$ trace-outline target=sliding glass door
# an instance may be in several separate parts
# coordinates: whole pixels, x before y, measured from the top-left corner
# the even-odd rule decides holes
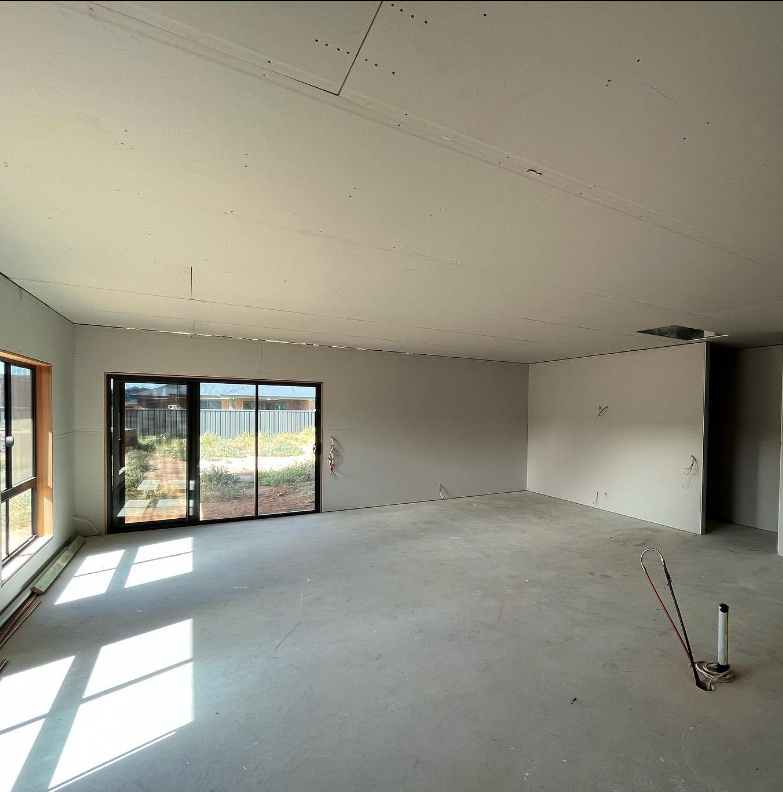
[[[172,381],[120,381],[114,381],[112,391],[116,416],[114,426],[119,428],[115,444],[114,487],[114,516],[126,524],[183,521],[188,517],[188,481],[187,462],[188,440],[188,384]]]
[[[37,480],[35,473],[35,375],[31,367],[0,359],[0,560],[5,559],[19,550],[35,536],[35,493]]]
[[[211,382],[202,382],[198,384],[200,401],[199,467],[200,516],[203,520],[214,520],[256,516],[255,479],[256,437],[256,384]]]
[[[314,510],[316,499],[316,437],[315,414],[317,399],[316,387],[268,384],[258,386],[258,442],[258,506],[260,514],[273,514]]]
[[[320,386],[312,384],[204,380],[200,379],[110,376],[107,381],[110,425],[109,451],[111,487],[109,497],[110,524],[113,530],[242,519],[315,511],[319,510],[318,437]]]

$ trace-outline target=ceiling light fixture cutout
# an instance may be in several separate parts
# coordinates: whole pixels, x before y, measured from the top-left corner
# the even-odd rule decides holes
[[[661,327],[642,330],[636,332],[684,341],[706,341],[718,338],[726,337],[727,334],[706,330],[675,325]]]

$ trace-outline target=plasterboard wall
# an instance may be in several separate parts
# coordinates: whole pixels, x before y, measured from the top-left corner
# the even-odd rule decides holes
[[[52,368],[53,536],[46,545],[0,587],[0,612],[8,606],[74,534],[72,515],[74,511],[74,405],[73,397],[74,329],[72,324],[5,278],[0,277],[0,349],[48,363]]]
[[[760,348],[735,350],[711,347],[709,373],[710,390],[709,401],[707,513],[708,518],[771,531],[778,531],[781,440],[781,397],[783,370],[783,346],[771,346]]]
[[[323,382],[323,439],[326,446],[332,434],[338,445],[338,477],[332,480],[323,464],[323,508],[327,511],[438,498],[439,482],[452,497],[525,489],[526,477],[526,400],[528,367],[524,365],[382,353],[76,326],[77,513],[105,526],[104,373],[109,372],[285,379]]]
[[[703,406],[705,383],[705,346],[685,345],[673,347],[537,364],[530,366],[528,490],[697,533],[702,531]],[[692,477],[684,474],[694,455],[700,472]],[[598,416],[600,407],[607,408]]]

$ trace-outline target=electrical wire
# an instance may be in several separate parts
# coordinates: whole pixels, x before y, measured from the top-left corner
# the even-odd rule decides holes
[[[682,484],[682,488],[688,490],[691,482],[691,481],[699,472],[699,467],[698,462],[695,456],[691,455],[691,463],[688,468],[683,468],[684,479]]]
[[[657,599],[669,621],[685,652],[692,670],[696,686],[703,690],[715,690],[709,678],[707,683],[702,683],[692,651],[683,619],[673,587],[671,576],[663,556],[656,548],[646,548],[640,556],[640,564]],[[678,629],[657,590],[644,564],[644,555],[651,551],[656,552],[659,556],[669,589],[682,630],[682,634]]]
[[[734,677],[730,667],[723,671],[719,670],[717,662],[696,661],[695,665],[698,672],[704,676],[710,683],[727,682],[733,681]]]

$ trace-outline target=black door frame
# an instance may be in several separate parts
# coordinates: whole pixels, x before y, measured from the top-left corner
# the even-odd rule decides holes
[[[30,536],[21,544],[0,561],[7,562],[22,551],[33,539],[37,538],[37,503],[36,492],[38,471],[37,446],[38,418],[37,412],[36,371],[34,366],[17,360],[0,356],[0,364],[3,368],[4,380],[4,396],[2,406],[5,418],[4,435],[13,437],[13,405],[11,368],[21,368],[30,371],[32,428],[32,475],[20,482],[15,481],[13,475],[13,445],[5,448],[4,462],[5,468],[5,488],[0,493],[0,508],[4,510],[3,520],[6,546],[10,545],[10,502],[12,498],[31,489],[31,509],[32,531]]]
[[[106,469],[108,473],[106,491],[107,525],[109,534],[171,527],[200,525],[274,518],[317,513],[321,512],[321,455],[322,449],[321,426],[322,382],[237,378],[225,377],[196,377],[117,373],[106,373],[105,378],[106,422]],[[200,421],[195,417],[199,415],[200,384],[210,382],[255,385],[256,459],[258,455],[259,400],[257,387],[268,385],[285,385],[315,388],[315,505],[313,510],[298,511],[269,514],[258,514],[258,465],[254,471],[255,515],[210,519],[200,519],[200,478],[199,473],[200,449]],[[124,399],[113,399],[113,393],[124,392],[125,382],[138,382],[185,384],[187,404],[186,431],[187,493],[185,518],[126,524],[124,518],[115,516],[114,503],[124,503],[124,484],[119,475],[119,461],[121,457],[121,445],[124,434]]]

